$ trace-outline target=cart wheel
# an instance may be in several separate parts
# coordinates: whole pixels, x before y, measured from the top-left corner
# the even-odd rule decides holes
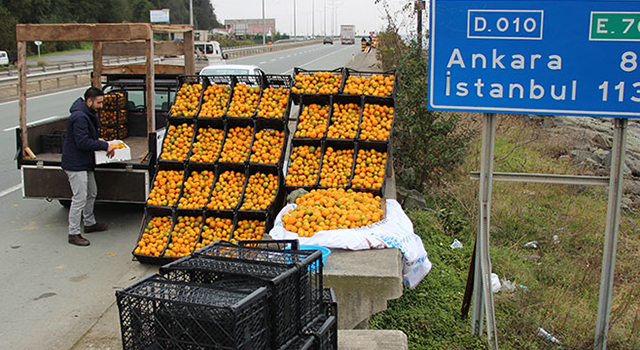
[[[71,204],[71,200],[67,200],[61,199],[57,201],[61,204],[59,205],[61,205],[66,208],[70,208]]]

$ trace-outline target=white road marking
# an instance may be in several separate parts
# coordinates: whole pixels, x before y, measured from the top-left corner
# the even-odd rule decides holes
[[[16,191],[21,189],[22,188],[22,184],[18,184],[16,185],[11,187],[0,192],[0,198],[1,198]]]
[[[45,118],[26,124],[29,125],[36,123],[45,122],[51,120],[58,119],[61,117],[59,116],[52,116]],[[4,132],[9,131],[11,131],[19,128],[19,126],[12,126],[14,127],[10,127],[3,130]]]
[[[267,61],[263,61],[258,64],[261,65],[267,63]]]
[[[88,88],[86,87],[79,87],[81,88],[77,88],[68,90],[60,91],[52,93],[41,95],[26,98],[29,100],[45,97],[52,96],[69,92],[74,91],[82,90],[86,90]],[[13,101],[9,101],[1,103],[0,102],[0,106],[13,103],[18,103],[18,99]]]
[[[322,56],[314,60],[308,62],[304,64],[298,66],[298,67],[302,67],[310,64],[325,58],[331,55],[335,54],[344,50],[350,49],[352,47],[346,47],[336,51],[332,52],[328,54]],[[279,74],[284,75],[289,74],[294,71],[292,70],[294,69],[290,69],[286,71]]]

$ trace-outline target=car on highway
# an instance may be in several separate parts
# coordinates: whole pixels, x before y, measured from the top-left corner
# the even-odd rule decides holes
[[[0,51],[0,65],[9,65],[9,57],[6,51]]]
[[[265,74],[264,71],[257,66],[253,65],[248,65],[230,64],[226,65],[212,65],[204,67],[200,72],[199,75],[260,75]]]
[[[325,44],[329,44],[333,45],[333,39],[330,37],[325,37],[323,41],[323,45]]]

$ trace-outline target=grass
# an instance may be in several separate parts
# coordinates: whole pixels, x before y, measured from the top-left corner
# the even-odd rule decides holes
[[[46,57],[62,53],[66,53],[77,52],[81,51],[92,50],[93,46],[92,42],[80,42],[80,48],[61,51],[52,52],[46,53],[41,53],[40,57]],[[31,55],[27,56],[27,59],[37,58],[38,56],[36,53],[35,55]]]
[[[494,294],[499,344],[502,349],[552,349],[551,343],[535,335],[538,327],[542,327],[561,341],[565,349],[585,349],[592,348],[597,311],[608,189],[600,187],[504,183],[494,182],[492,202],[491,233],[491,255],[494,273],[530,290]],[[416,232],[422,239],[433,265],[432,272],[413,290],[406,290],[402,298],[390,302],[388,310],[371,318],[371,328],[403,330],[408,336],[411,349],[484,349],[486,339],[470,336],[469,320],[460,317],[460,309],[475,237],[478,183],[469,180],[469,171],[479,169],[479,141],[470,146],[468,159],[444,186],[432,190],[428,197],[430,211],[408,211]],[[496,153],[495,171],[578,174],[587,170],[567,161],[561,161],[558,156],[566,152],[570,140],[547,134],[538,124],[523,117],[500,117]],[[640,238],[637,213],[623,213],[618,243],[615,282],[608,346],[612,349],[640,349],[640,275],[636,272],[640,261]],[[463,249],[453,250],[448,247],[455,237],[465,245]],[[540,248],[534,250],[523,247],[524,243],[537,239]],[[553,235],[558,235],[558,243],[554,243]]]

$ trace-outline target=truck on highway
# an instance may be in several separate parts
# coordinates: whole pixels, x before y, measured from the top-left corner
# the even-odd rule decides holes
[[[156,163],[165,132],[166,118],[178,87],[178,74],[195,74],[192,27],[180,25],[165,25],[159,26],[143,23],[127,24],[20,24],[16,26],[18,49],[20,116],[20,126],[16,131],[17,165],[21,172],[23,197],[56,200],[65,205],[69,205],[72,193],[66,175],[61,166],[62,141],[66,127],[68,116],[26,124],[26,64],[25,43],[32,40],[52,41],[75,40],[90,41],[98,37],[103,41],[94,44],[94,66],[91,85],[103,87],[105,93],[122,98],[122,104],[117,104],[117,125],[127,127],[116,129],[115,138],[122,139],[130,148],[131,160],[96,165],[95,173],[96,181],[99,189],[97,201],[108,202],[145,203],[149,193]],[[127,65],[102,68],[102,55],[137,56],[146,52],[146,65]],[[187,39],[184,43],[168,42],[153,42],[153,31],[166,32],[172,30],[184,32]],[[153,55],[186,55],[184,66],[160,65],[154,64]]]
[[[341,25],[340,28],[340,38],[341,44],[351,44],[351,45],[355,44],[355,26],[353,25]]]

